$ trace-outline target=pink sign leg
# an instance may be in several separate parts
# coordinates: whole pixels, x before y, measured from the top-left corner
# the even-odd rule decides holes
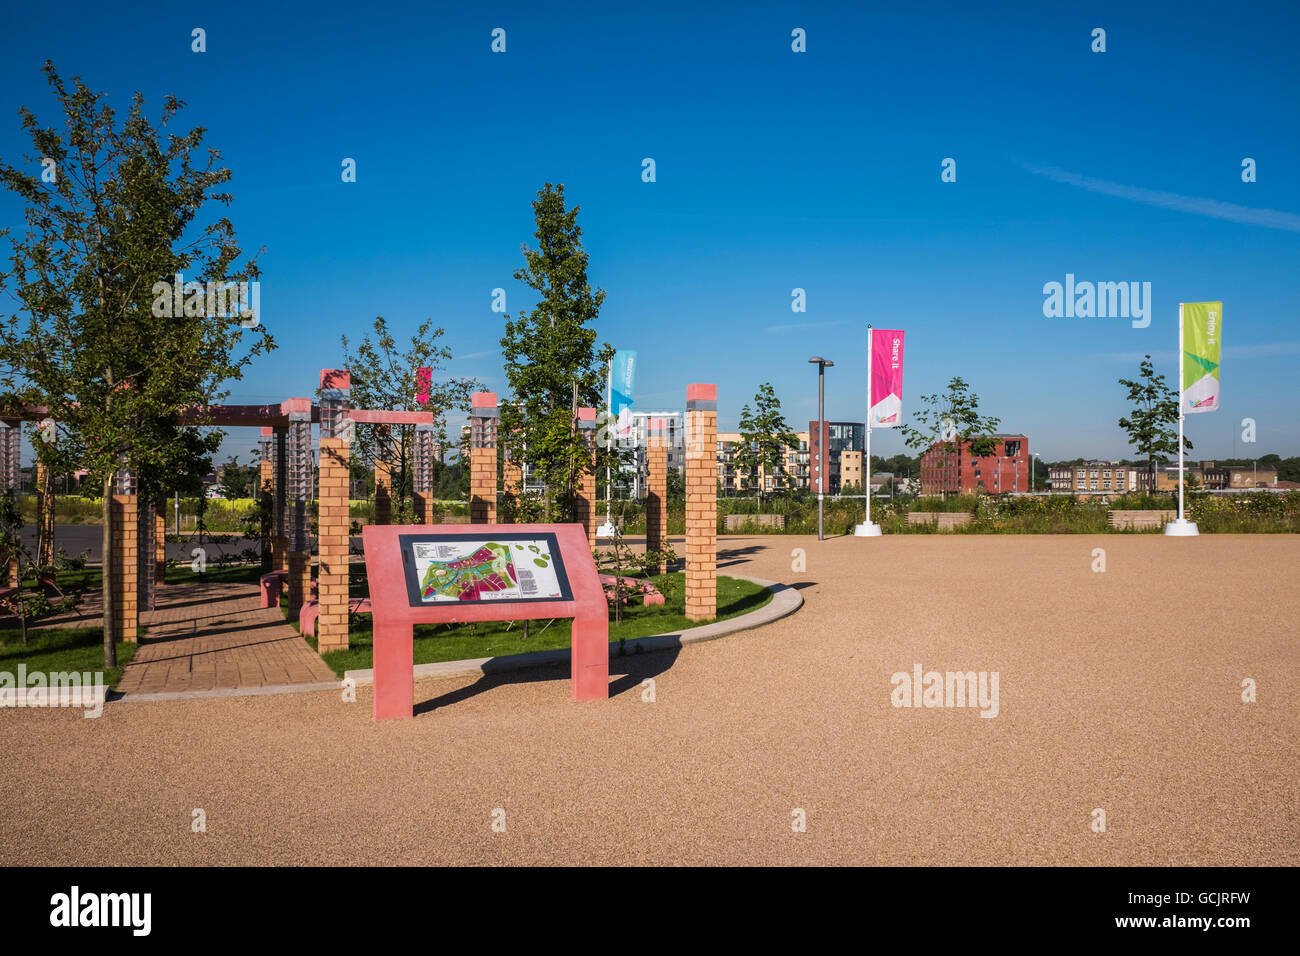
[[[373,715],[376,720],[411,718],[413,714],[413,626],[409,623],[386,623],[377,614],[374,618],[373,653],[374,674],[373,689]]]
[[[580,615],[574,619],[572,630],[571,675],[572,698],[576,701],[607,699],[609,695],[609,640],[607,611],[602,601],[598,615],[585,616]]]

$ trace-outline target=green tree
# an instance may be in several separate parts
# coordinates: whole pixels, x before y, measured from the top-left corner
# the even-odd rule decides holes
[[[1118,383],[1128,389],[1127,400],[1135,405],[1131,415],[1119,419],[1118,425],[1128,434],[1128,441],[1146,462],[1151,481],[1150,489],[1155,490],[1156,456],[1178,455],[1179,395],[1167,385],[1163,375],[1156,375],[1149,353],[1140,364],[1139,376],[1137,380],[1120,379]],[[1193,449],[1192,442],[1185,437],[1183,443],[1186,450]]]
[[[970,390],[970,386],[961,377],[952,377],[945,392],[921,396],[919,409],[910,415],[917,425],[906,425],[901,428],[906,446],[923,453],[935,448],[951,477],[960,476],[963,447],[973,459],[992,454],[996,445],[995,433],[1000,423],[1000,419],[979,416],[979,397]]]
[[[75,78],[70,90],[49,62],[44,68],[63,115],[63,130],[42,127],[26,107],[19,114],[33,147],[23,170],[0,160],[0,181],[25,202],[26,234],[11,237],[14,294],[22,309],[0,322],[0,366],[15,371],[9,401],[41,405],[82,444],[82,462],[104,499],[104,580],[112,580],[113,483],[120,468],[136,472],[140,496],[158,500],[165,486],[206,471],[222,436],[182,417],[183,410],[221,400],[221,383],[238,378],[253,357],[275,346],[258,319],[186,284],[183,309],[171,308],[172,296],[158,291],[179,272],[193,282],[218,284],[256,280],[259,272],[253,259],[236,266],[241,253],[230,219],[207,212],[209,203],[229,204],[230,194],[214,191],[232,177],[216,150],[202,148],[203,128],[183,133],[172,129],[184,103],[167,96],[156,127],[146,116],[143,95],[136,94],[122,123],[104,98]],[[115,666],[114,595],[104,588],[104,649],[106,666]]]
[[[258,465],[240,466],[238,456],[233,456],[222,466],[218,487],[225,499],[235,499],[252,498],[256,496],[260,472]]]
[[[770,382],[762,384],[755,396],[753,408],[748,404],[743,406],[739,423],[741,438],[734,460],[736,469],[748,475],[753,484],[756,499],[761,500],[764,496],[762,474],[772,477],[774,482],[783,476],[787,487],[793,486],[794,480],[783,468],[787,450],[798,447],[798,438],[791,430],[781,410],[781,404]]]
[[[350,403],[357,408],[432,412],[442,448],[445,437],[446,414],[453,409],[469,410],[470,396],[482,386],[475,379],[459,376],[439,380],[439,373],[452,358],[451,350],[440,343],[445,329],[434,327],[431,319],[426,319],[410,338],[409,347],[402,353],[385,319],[381,315],[374,320],[373,337],[368,333],[351,353],[347,336],[341,336],[345,367],[351,375]],[[386,459],[392,463],[393,514],[397,523],[405,523],[413,518],[413,500],[409,497],[414,489],[413,460],[415,425],[381,426],[364,425],[354,427],[353,458],[373,468],[376,459]],[[422,404],[417,399],[417,372],[419,368],[431,368],[428,395]]]
[[[533,203],[538,249],[522,248],[526,266],[513,274],[541,297],[531,311],[520,311],[512,321],[508,314],[501,343],[506,377],[513,399],[502,406],[499,439],[517,458],[528,463],[535,478],[545,483],[544,506],[549,520],[573,520],[576,516],[575,490],[582,474],[593,466],[575,422],[575,407],[602,407],[607,365],[615,351],[608,343],[598,348],[596,330],[591,327],[605,298],[604,290],[591,288],[587,275],[588,261],[577,220],[580,206],[566,209],[563,185],[546,184]]]

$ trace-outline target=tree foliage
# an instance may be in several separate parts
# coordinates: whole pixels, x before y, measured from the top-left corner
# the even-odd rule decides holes
[[[1156,375],[1149,353],[1140,364],[1139,376],[1136,380],[1120,379],[1118,383],[1128,389],[1127,399],[1134,407],[1130,415],[1120,418],[1118,424],[1128,435],[1128,443],[1136,448],[1141,458],[1146,460],[1150,475],[1155,473],[1157,457],[1178,454],[1179,397],[1177,392],[1166,384],[1163,375]],[[1188,451],[1194,447],[1184,435],[1184,446]]]
[[[789,449],[797,449],[799,440],[786,421],[771,382],[762,384],[755,396],[753,407],[748,404],[743,406],[739,422],[741,441],[734,458],[736,469],[748,475],[753,484],[756,496],[761,499],[765,491],[760,473],[773,478],[774,483],[783,477],[787,487],[794,486],[794,477],[784,471],[785,455]]]
[[[954,474],[960,474],[960,457],[963,446],[967,444],[971,457],[982,457],[993,453],[997,442],[994,436],[1000,424],[1000,419],[979,415],[979,398],[962,378],[953,376],[944,392],[921,396],[918,409],[910,416],[915,424],[904,425],[901,430],[906,446],[923,453],[937,445],[942,459]]]
[[[507,381],[512,398],[501,407],[499,441],[518,459],[528,463],[535,478],[546,484],[545,507],[549,520],[572,520],[576,515],[574,496],[579,477],[593,466],[574,421],[574,406],[602,408],[606,368],[615,351],[608,343],[598,347],[594,324],[606,293],[601,289],[592,290],[587,274],[588,260],[577,220],[579,205],[566,210],[564,186],[546,183],[533,203],[537,249],[522,246],[525,266],[513,275],[541,297],[532,309],[507,318],[501,344]]]
[[[275,347],[266,329],[233,310],[215,309],[204,295],[187,295],[184,308],[155,315],[156,285],[181,273],[187,281],[222,283],[255,280],[259,273],[253,258],[237,265],[242,252],[229,218],[205,214],[210,201],[226,206],[233,197],[217,190],[232,177],[216,149],[202,149],[204,129],[172,132],[183,102],[167,96],[157,126],[146,117],[144,97],[137,93],[121,122],[103,97],[75,78],[70,89],[49,62],[44,68],[62,113],[62,128],[43,127],[26,107],[19,114],[34,149],[21,168],[0,160],[0,181],[25,202],[26,233],[11,237],[13,270],[5,277],[22,308],[0,323],[0,366],[9,372],[7,400],[40,406],[79,442],[80,463],[104,492],[105,546],[112,536],[111,482],[119,468],[135,471],[141,496],[157,499],[164,489],[205,474],[222,435],[181,421],[181,410],[221,400],[223,382],[238,378],[254,356]],[[112,593],[105,589],[105,660],[110,667],[115,662]],[[106,546],[105,578],[111,579],[111,550]]]
[[[482,387],[473,377],[439,377],[443,369],[452,359],[452,351],[440,342],[446,331],[427,318],[411,335],[407,349],[402,351],[385,317],[377,316],[373,324],[373,336],[368,332],[352,353],[347,336],[341,336],[345,367],[351,376],[350,404],[356,408],[433,412],[439,448],[447,449],[446,414],[455,409],[469,411],[470,395]],[[378,458],[390,461],[394,518],[401,521],[412,519],[413,509],[409,496],[413,490],[413,454],[415,425],[390,426],[357,425],[354,430],[352,450],[354,459],[372,468]],[[430,368],[431,372],[427,395],[421,403],[417,394],[417,369]],[[440,462],[434,463],[435,472],[440,471]]]

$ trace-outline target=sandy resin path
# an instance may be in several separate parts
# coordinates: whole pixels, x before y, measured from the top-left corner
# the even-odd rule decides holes
[[[617,667],[610,701],[573,705],[563,673],[531,673],[507,681],[423,680],[415,692],[424,709],[413,721],[374,724],[367,687],[351,705],[333,693],[109,705],[99,720],[71,711],[0,711],[0,862],[33,864],[418,863],[1300,864],[1300,754],[1297,703],[1300,539],[1295,536],[1205,536],[1195,540],[1114,536],[903,536],[882,538],[733,537],[720,539],[720,568],[799,584],[805,608],[768,627]],[[933,671],[998,675],[997,717],[981,717],[981,706],[893,707],[891,675],[915,673]],[[206,811],[206,834],[190,829],[194,809]],[[1257,702],[1241,701],[1246,677],[1257,682]],[[1092,831],[1095,808],[1106,812],[1106,833]],[[806,554],[806,570],[791,570],[796,547]],[[1095,572],[1094,548],[1105,548],[1105,572]],[[654,703],[644,700],[643,679],[654,679]]]

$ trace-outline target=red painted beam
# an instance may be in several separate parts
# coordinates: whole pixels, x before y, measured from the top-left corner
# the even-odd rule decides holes
[[[352,422],[367,424],[414,425],[435,423],[433,412],[409,411],[352,409],[347,413]]]

